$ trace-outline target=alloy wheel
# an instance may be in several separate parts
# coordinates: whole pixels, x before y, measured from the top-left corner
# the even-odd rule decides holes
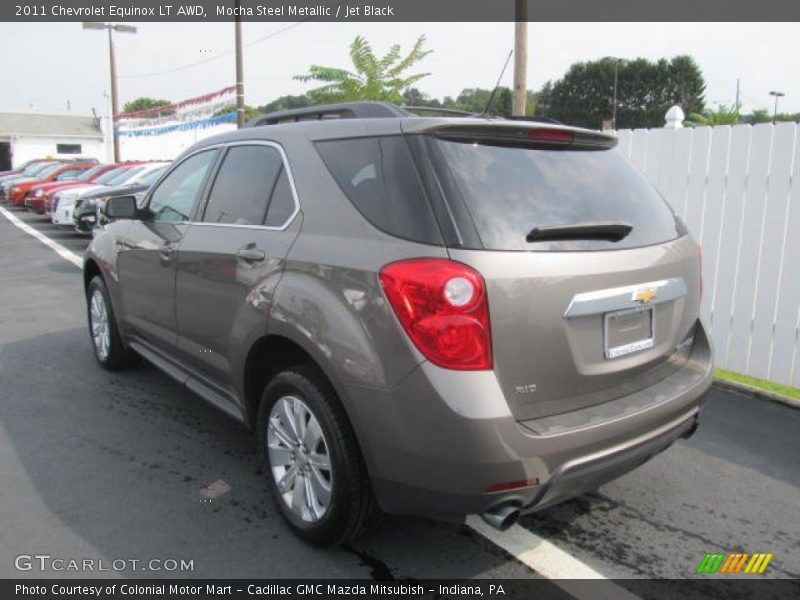
[[[267,434],[268,459],[279,494],[290,511],[304,522],[315,523],[322,519],[329,508],[333,483],[330,456],[327,442],[318,420],[305,402],[295,396],[283,396],[276,401],[270,412]]]

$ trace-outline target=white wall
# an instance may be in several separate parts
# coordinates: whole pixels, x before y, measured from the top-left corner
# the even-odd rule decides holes
[[[197,141],[210,136],[235,130],[236,123],[222,123],[212,127],[195,129],[184,131],[175,131],[165,134],[150,136],[120,136],[120,154],[122,160],[171,160]]]
[[[621,150],[657,188],[685,222],[702,247],[705,288],[702,309],[703,320],[710,326],[718,367],[800,388],[800,129],[796,123],[726,126],[678,129],[629,130],[618,132]]]
[[[106,159],[106,148],[102,138],[86,138],[68,137],[64,138],[52,137],[11,137],[12,163],[16,166],[30,159],[47,157],[70,158],[77,156],[95,158],[103,163]],[[81,151],[79,155],[67,154],[57,154],[56,147],[59,143],[66,144],[81,144]]]

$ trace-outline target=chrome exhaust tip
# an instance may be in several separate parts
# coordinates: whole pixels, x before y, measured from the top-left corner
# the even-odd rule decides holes
[[[520,515],[520,511],[519,507],[512,503],[506,503],[493,508],[481,514],[482,519],[489,525],[498,530],[503,531],[507,530],[517,522]]]

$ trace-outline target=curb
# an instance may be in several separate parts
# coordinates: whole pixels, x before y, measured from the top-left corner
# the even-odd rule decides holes
[[[714,385],[723,389],[735,392],[741,394],[748,395],[769,401],[779,403],[796,409],[800,409],[800,400],[788,397],[748,385],[715,377],[714,380]]]

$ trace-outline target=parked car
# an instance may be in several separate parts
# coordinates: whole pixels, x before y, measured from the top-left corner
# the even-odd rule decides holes
[[[74,226],[73,213],[75,202],[85,195],[101,190],[133,181],[147,170],[147,163],[126,164],[115,171],[113,177],[100,177],[95,183],[56,192],[53,203],[53,209],[51,219],[54,224]]]
[[[131,183],[112,187],[102,190],[98,190],[88,194],[76,201],[73,211],[73,219],[76,231],[91,234],[100,221],[99,215],[107,200],[112,197],[132,195],[139,203],[149,188],[163,173],[167,167],[167,163],[159,168],[152,169]]]
[[[35,158],[22,163],[13,169],[0,172],[0,177],[4,177],[10,175],[19,174],[27,168],[47,160],[47,159]]]
[[[62,164],[59,161],[45,160],[30,165],[22,171],[0,177],[0,201],[7,202],[9,190],[14,183],[18,181],[30,181],[46,171],[54,169],[54,165]]]
[[[701,404],[712,378],[711,347],[699,316],[702,282],[697,246],[677,215],[616,148],[614,136],[552,124],[483,118],[416,118],[391,104],[357,103],[286,111],[256,120],[266,124],[204,139],[181,155],[138,206],[132,196],[112,198],[105,211],[114,221],[95,237],[85,254],[84,273],[90,339],[100,367],[119,370],[139,354],[208,401],[253,428],[268,490],[296,534],[315,543],[337,543],[359,534],[377,511],[458,520],[474,512],[502,530],[519,516],[585,492],[636,467],[695,429]]]
[[[24,206],[29,191],[36,185],[50,182],[58,180],[71,180],[84,171],[93,167],[94,163],[78,163],[69,162],[59,164],[56,168],[38,175],[38,178],[27,181],[17,181],[13,183],[9,191],[8,202],[9,206]]]
[[[44,202],[45,208],[45,216],[50,217],[52,216],[54,201],[58,193],[77,188],[83,188],[89,186],[95,186],[94,190],[113,180],[127,170],[141,163],[113,163],[110,168],[92,182],[81,182],[77,181],[65,183],[63,187],[45,192]]]
[[[56,192],[60,190],[93,183],[103,174],[116,167],[116,164],[99,164],[95,166],[85,170],[73,178],[64,177],[66,178],[59,177],[55,181],[33,186],[29,191],[26,200],[26,204],[30,209],[39,214],[44,214],[46,209],[47,194]]]

